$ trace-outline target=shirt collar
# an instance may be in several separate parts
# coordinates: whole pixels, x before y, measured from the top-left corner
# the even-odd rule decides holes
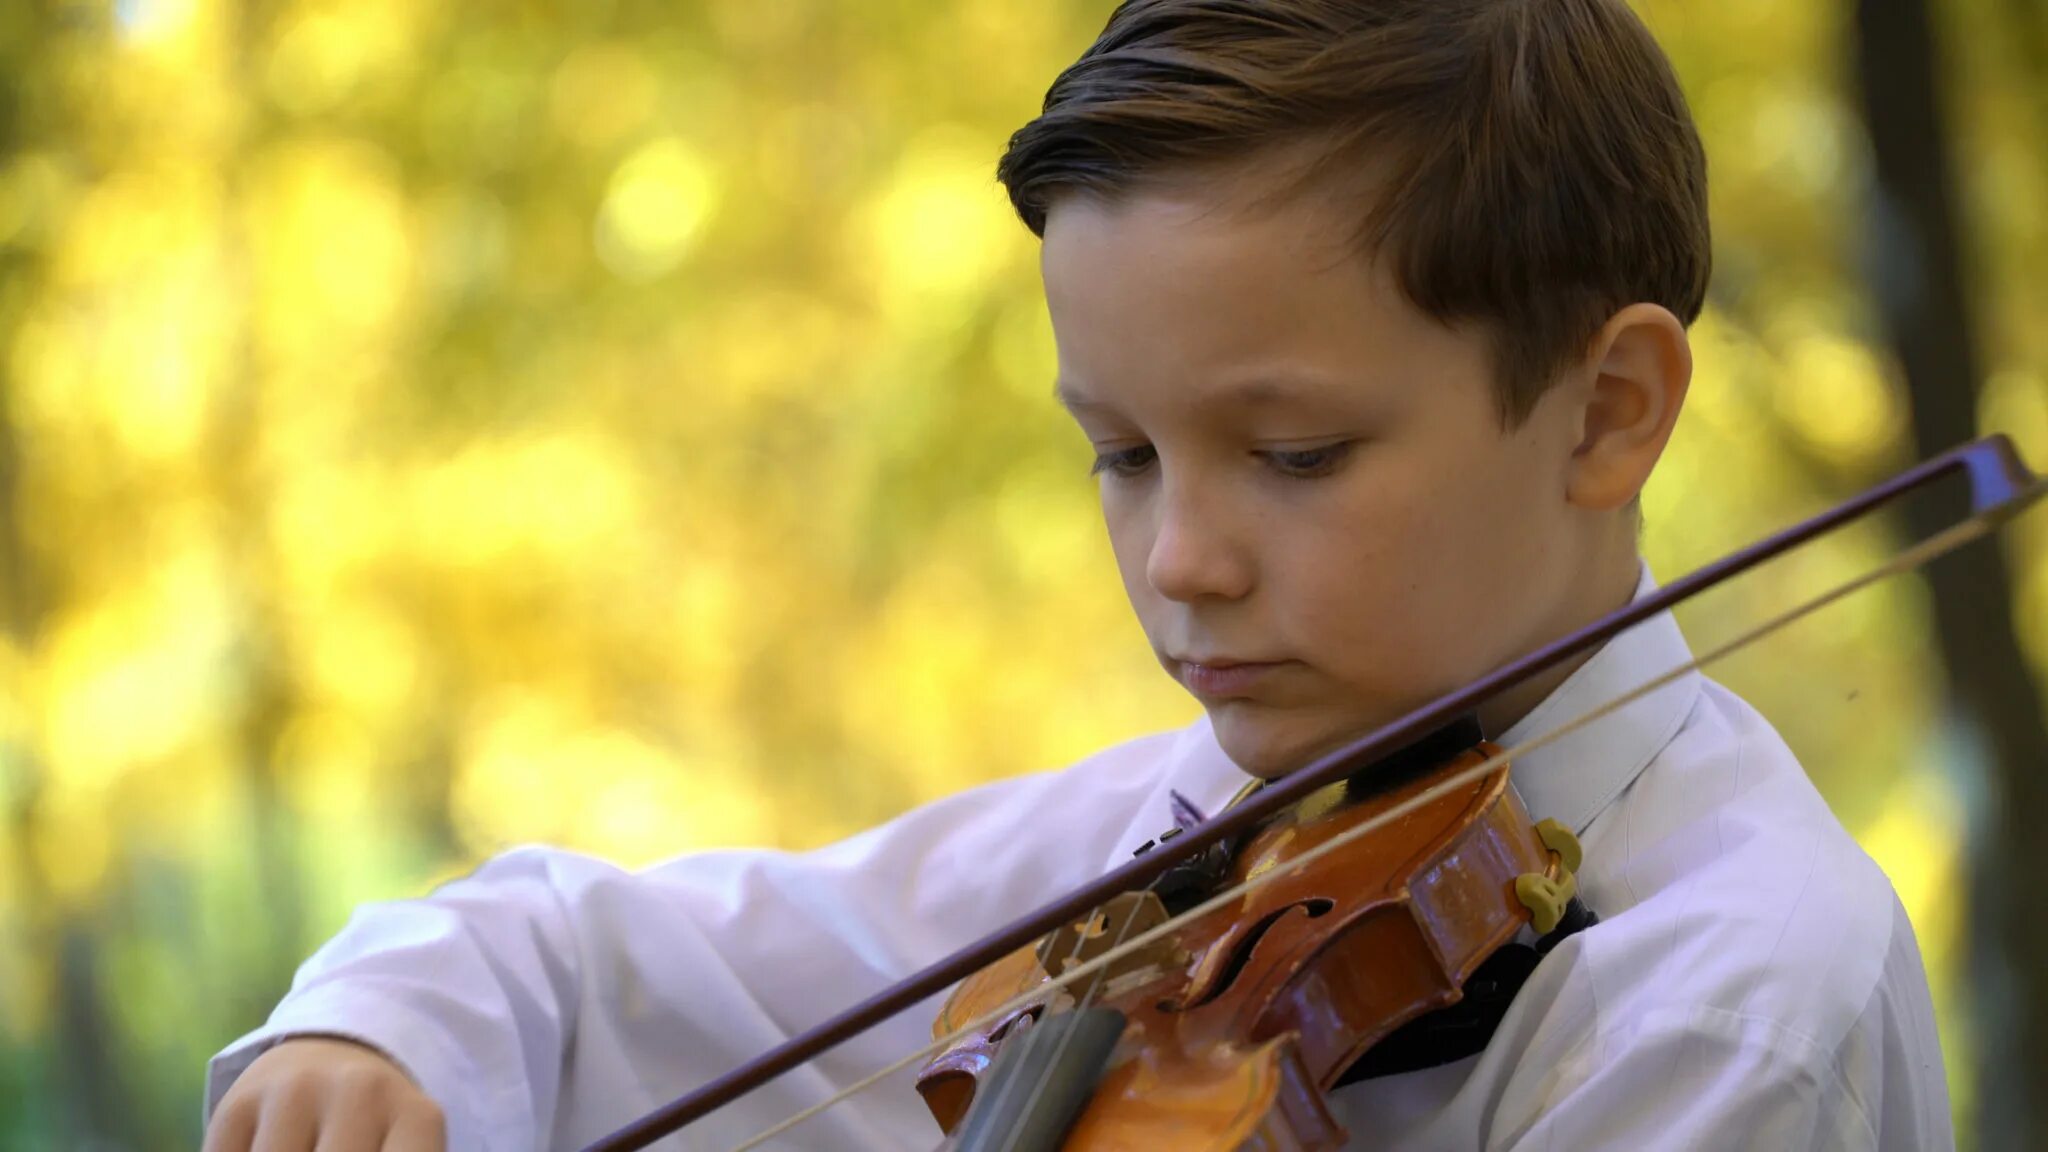
[[[1698,670],[1689,670],[1616,711],[1513,759],[1511,775],[1528,809],[1535,819],[1554,818],[1581,833],[1620,795],[1677,733],[1700,695],[1702,678]],[[1571,722],[1692,661],[1692,654],[1670,611],[1649,618],[1608,641],[1534,709],[1495,740],[1508,750]],[[1633,600],[1640,600],[1658,586],[1647,565],[1643,563]]]
[[[1691,670],[1621,708],[1548,744],[1515,757],[1510,773],[1527,808],[1535,819],[1554,818],[1581,833],[1629,785],[1678,732],[1700,692],[1700,673]],[[1691,661],[1691,653],[1670,612],[1653,616],[1610,640],[1527,715],[1495,740],[1509,750],[1626,694],[1642,684]],[[1206,716],[1181,733],[1176,752],[1178,785],[1211,816],[1222,807],[1251,779],[1222,753]],[[1658,586],[1645,563],[1633,599],[1640,599]]]

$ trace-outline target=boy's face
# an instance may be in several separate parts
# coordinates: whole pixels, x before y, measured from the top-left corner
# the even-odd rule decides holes
[[[1124,584],[1158,659],[1207,709],[1223,749],[1247,772],[1276,777],[1583,622],[1589,575],[1610,595],[1634,584],[1634,561],[1617,577],[1609,526],[1567,500],[1567,472],[1581,432],[1584,391],[1569,373],[1519,428],[1502,430],[1485,334],[1434,322],[1402,298],[1389,273],[1347,251],[1342,217],[1308,200],[1247,212],[1223,190],[1198,186],[1143,193],[1109,204],[1074,195],[1055,205],[1044,233],[1043,272],[1058,351],[1060,395],[1097,450],[1103,509]],[[1515,717],[1492,712],[1490,729]]]

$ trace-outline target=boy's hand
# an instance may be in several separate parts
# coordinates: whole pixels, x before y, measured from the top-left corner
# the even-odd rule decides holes
[[[445,1128],[442,1112],[397,1065],[375,1050],[347,1040],[303,1036],[281,1043],[255,1059],[221,1100],[206,1133],[204,1152],[333,1152],[445,1152]]]

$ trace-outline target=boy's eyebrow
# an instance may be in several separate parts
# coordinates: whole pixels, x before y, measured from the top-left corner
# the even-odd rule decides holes
[[[1198,402],[1226,408],[1256,408],[1281,404],[1311,402],[1318,398],[1314,387],[1307,390],[1294,386],[1294,378],[1282,375],[1252,377],[1220,386],[1199,397]],[[1106,409],[1111,406],[1074,389],[1064,378],[1054,381],[1053,398],[1069,411]]]

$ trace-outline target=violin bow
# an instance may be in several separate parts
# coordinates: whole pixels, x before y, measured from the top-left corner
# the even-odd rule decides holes
[[[1739,574],[1960,472],[1969,485],[1969,513],[1949,527],[1903,551],[1892,563],[1832,590],[1618,700],[1436,786],[1444,789],[1496,768],[1509,757],[1604,715],[1625,702],[1877,579],[1918,566],[1991,533],[2048,492],[2048,481],[2031,473],[2004,434],[1994,434],[1948,450],[1830,509],[1715,561],[1324,756],[1098,878],[995,931],[803,1033],[585,1147],[584,1152],[635,1152],[926,999],[1124,892],[1145,886],[1164,872],[1422,737],[1495,696],[1603,644],[1615,635]],[[1159,933],[1232,898],[1233,890],[1152,931]],[[1113,957],[1106,954],[1064,976],[1081,979]],[[1391,809],[1382,819],[1353,830],[1359,836],[1400,813]],[[747,1144],[749,1148],[795,1122],[794,1118]],[[1141,947],[1151,933],[1121,947]]]

